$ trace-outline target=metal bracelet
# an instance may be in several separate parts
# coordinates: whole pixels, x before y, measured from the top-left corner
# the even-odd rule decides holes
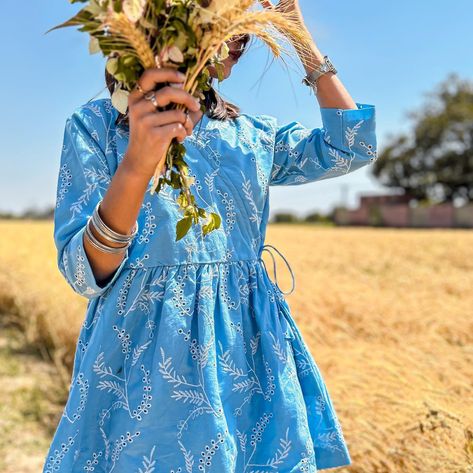
[[[85,232],[91,244],[97,249],[103,252],[108,253],[120,253],[126,250],[130,245],[131,241],[127,243],[121,247],[114,247],[108,246],[104,244],[95,237],[90,229],[90,225],[93,224],[92,219],[93,218],[89,218],[85,228]]]
[[[93,214],[95,226],[101,229],[105,235],[104,236],[117,243],[124,243],[132,240],[138,231],[138,222],[135,222],[135,225],[131,234],[125,234],[119,233],[110,228],[102,219],[99,212],[99,207],[101,202],[100,200],[97,204]]]
[[[92,215],[92,219],[95,226],[99,234],[109,241],[116,243],[127,243],[133,239],[136,235],[138,231],[138,222],[135,222],[135,225],[131,234],[122,234],[115,231],[105,224],[100,215],[99,210],[99,206],[101,202],[99,201],[96,206]]]
[[[130,240],[130,238],[118,238],[112,237],[107,233],[104,231],[103,227],[97,217],[97,213],[95,212],[91,215],[91,220],[98,234],[102,237],[108,242],[121,244],[122,243],[128,243]]]
[[[302,79],[302,83],[312,88],[316,94],[318,92],[317,81],[325,74],[329,72],[336,74],[338,73],[337,69],[334,66],[329,57],[325,55],[321,64],[315,67],[313,71],[309,74],[308,74]]]

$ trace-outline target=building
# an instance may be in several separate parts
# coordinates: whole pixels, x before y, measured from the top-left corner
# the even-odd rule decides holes
[[[473,202],[461,207],[456,207],[451,203],[445,203],[434,205],[414,205],[411,196],[405,194],[401,195],[389,195],[361,196],[359,207],[353,211],[339,206],[334,213],[334,220],[337,225],[357,225],[399,227],[473,228]]]

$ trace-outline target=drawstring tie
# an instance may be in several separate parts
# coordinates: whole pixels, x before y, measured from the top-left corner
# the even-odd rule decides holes
[[[291,294],[295,288],[295,277],[292,269],[288,261],[278,249],[272,245],[268,244],[264,244],[261,250],[260,256],[260,260],[264,266],[267,273],[266,265],[264,261],[261,256],[263,251],[268,251],[271,256],[273,263],[273,270],[275,278],[275,284],[282,294],[287,295]],[[276,261],[274,255],[269,248],[273,248],[281,257],[285,262],[291,274],[292,280],[292,286],[290,292],[283,292],[279,286],[277,282]],[[269,278],[269,273],[268,276]]]

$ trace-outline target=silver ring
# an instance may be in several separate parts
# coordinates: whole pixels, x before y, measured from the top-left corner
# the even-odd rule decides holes
[[[148,91],[144,96],[145,99],[149,101],[151,101],[155,108],[157,110],[159,106],[155,93],[155,91]]]

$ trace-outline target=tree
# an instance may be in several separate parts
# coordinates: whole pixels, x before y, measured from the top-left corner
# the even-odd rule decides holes
[[[305,216],[306,217],[302,220],[305,222],[312,223],[330,223],[331,219],[326,215],[324,215],[318,212],[312,212]]]
[[[388,145],[380,152],[380,158],[372,165],[373,173],[385,186],[401,188],[418,200],[426,200],[440,202],[448,202],[458,198],[464,202],[473,200],[473,83],[467,80],[462,80],[455,74],[450,74],[446,80],[439,85],[437,90],[429,94],[430,98],[418,111],[408,113],[408,117],[414,122],[410,133],[390,137]]]
[[[299,222],[299,218],[295,215],[289,212],[280,212],[275,214],[273,218],[272,223],[295,223]]]

